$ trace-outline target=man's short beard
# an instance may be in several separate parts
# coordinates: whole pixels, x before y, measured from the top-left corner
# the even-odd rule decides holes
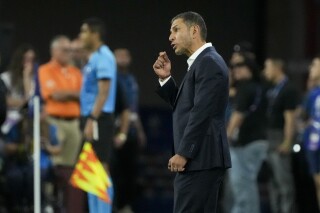
[[[121,65],[118,65],[118,69],[122,71],[124,71],[128,70],[129,66],[130,65],[125,66]]]
[[[186,54],[186,50],[185,49],[181,49],[177,51],[174,53],[177,55],[182,55]]]
[[[188,48],[185,47],[190,47],[191,47],[192,43],[191,39],[187,40],[185,40],[187,41],[183,43],[186,44],[182,46],[184,46],[184,48],[182,48],[176,52],[174,53],[177,55],[184,55],[188,56],[189,50],[188,52]]]
[[[86,42],[88,43],[84,43],[83,46],[84,49],[90,51],[92,50],[94,45],[92,44],[94,43],[92,43]]]

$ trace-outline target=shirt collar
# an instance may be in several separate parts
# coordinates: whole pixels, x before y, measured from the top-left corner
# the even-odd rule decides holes
[[[195,60],[201,52],[205,49],[209,47],[212,47],[212,43],[207,43],[205,44],[198,49],[189,57],[187,61],[188,65],[188,72],[190,68]]]
[[[60,72],[67,72],[70,66],[71,65],[67,64],[63,66],[58,62],[56,60],[52,59],[51,59],[50,63],[52,67],[56,70],[60,70]]]
[[[58,69],[62,68],[62,65],[55,60],[56,59],[51,59],[50,64],[51,62],[51,65]]]

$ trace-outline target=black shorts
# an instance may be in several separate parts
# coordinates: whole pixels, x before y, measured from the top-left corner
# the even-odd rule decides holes
[[[113,147],[114,129],[114,118],[113,114],[107,113],[101,113],[98,120],[98,137],[99,135],[98,141],[93,141],[92,144],[95,152],[100,161],[104,163],[110,164],[111,155]],[[89,117],[82,117],[81,120],[81,128],[83,131],[87,118]]]

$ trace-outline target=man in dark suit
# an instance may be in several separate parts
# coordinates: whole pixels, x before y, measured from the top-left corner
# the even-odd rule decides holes
[[[193,213],[207,212],[214,213],[216,209],[219,189],[226,169],[231,167],[231,163],[226,133],[225,120],[225,114],[228,97],[228,70],[224,61],[214,48],[211,43],[206,43],[206,37],[207,31],[205,23],[203,19],[199,14],[192,12],[186,12],[176,16],[172,19],[169,39],[174,50],[177,55],[188,55],[188,70],[180,87],[178,88],[171,74],[171,62],[165,52],[160,52],[159,56],[153,66],[154,71],[158,75],[160,84],[157,91],[160,96],[172,106],[173,110],[174,148],[174,156],[168,161],[168,169],[173,172],[177,172],[174,184],[174,213],[188,212]]]

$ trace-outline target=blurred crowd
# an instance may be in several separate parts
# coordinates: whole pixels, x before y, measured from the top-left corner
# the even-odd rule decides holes
[[[33,96],[41,96],[41,187],[43,212],[87,212],[89,199],[85,193],[69,184],[69,180],[84,141],[83,133],[90,137],[90,119],[98,121],[106,130],[100,138],[112,138],[112,147],[95,147],[98,157],[106,155],[108,159],[100,159],[112,177],[114,185],[114,212],[125,213],[133,212],[132,205],[136,191],[137,163],[140,148],[146,143],[146,138],[139,114],[139,88],[136,80],[130,69],[131,59],[130,51],[125,48],[115,49],[112,53],[102,41],[102,32],[91,26],[89,21],[88,29],[82,25],[80,36],[72,40],[65,35],[58,35],[51,39],[49,51],[51,55],[51,60],[40,66],[36,49],[31,44],[22,44],[15,50],[8,68],[1,71],[0,88],[0,120],[1,124],[0,147],[0,200],[1,212],[33,212],[33,161],[32,157],[33,145]],[[313,179],[319,207],[320,207],[320,56],[315,57],[310,64],[306,90],[303,96],[287,74],[286,62],[279,58],[266,58],[262,67],[258,65],[255,54],[248,42],[234,45],[234,51],[229,61],[230,97],[226,116],[227,132],[231,148],[232,167],[229,171],[224,184],[224,213],[258,213],[262,211],[259,198],[260,194],[257,179],[262,170],[268,170],[269,196],[272,213],[293,213],[298,211],[295,206],[296,192],[292,170],[292,155],[293,145],[298,144],[305,153],[310,175]],[[98,116],[107,123],[100,121],[93,113],[95,105],[90,99],[95,98],[89,94],[99,95],[104,93],[110,94],[102,101],[110,101],[110,106],[105,106],[106,113]],[[116,76],[100,73],[99,69],[103,70],[105,65],[99,61],[100,54],[110,54],[116,63]],[[90,53],[89,44],[99,44],[104,47]],[[110,84],[105,91],[103,85],[99,83],[99,76]],[[98,72],[91,76],[91,72],[97,67]],[[109,60],[107,66],[113,66]],[[112,95],[113,101],[108,100]]]
[[[113,212],[133,213],[131,206],[136,192],[137,163],[139,151],[146,143],[146,138],[139,114],[139,88],[136,80],[130,69],[131,55],[129,50],[121,47],[112,52],[103,42],[104,24],[101,20],[93,18],[85,21],[80,30],[79,36],[72,40],[67,35],[58,35],[51,39],[48,50],[52,57],[47,63],[39,64],[36,49],[30,44],[22,44],[14,51],[9,67],[5,70],[1,70],[0,81],[1,126],[0,145],[0,212],[33,212],[33,97],[38,95],[41,99],[40,128],[41,140],[41,190],[42,212],[111,212],[110,205],[108,210],[92,210],[89,202],[97,202],[82,191],[72,186],[69,182],[85,140],[92,141],[98,157],[113,180],[113,191],[109,193],[113,201]],[[93,126],[95,121],[100,129],[98,139],[94,139]],[[94,97],[102,98],[102,103],[99,110],[99,102]],[[109,143],[98,143],[105,138]],[[95,108],[100,112],[93,115]]]
[[[320,141],[319,122],[320,98],[319,94],[320,66],[320,56],[315,57],[310,64],[306,90],[301,97],[298,85],[294,84],[288,73],[285,61],[279,58],[266,58],[262,67],[258,65],[255,54],[252,50],[250,43],[244,42],[234,46],[234,51],[229,62],[230,72],[230,96],[227,120],[228,125],[227,132],[229,138],[231,157],[233,166],[230,170],[226,181],[224,202],[226,212],[237,213],[243,213],[247,212],[254,213],[264,212],[283,213],[292,213],[299,212],[296,200],[296,192],[292,167],[292,160],[293,146],[296,151],[303,150],[309,173],[313,178],[319,206],[320,206],[320,187],[319,183],[320,171],[320,154],[319,149]],[[262,174],[267,177],[268,193],[270,210],[267,211],[261,207],[258,178]],[[313,212],[317,212],[316,208]]]

